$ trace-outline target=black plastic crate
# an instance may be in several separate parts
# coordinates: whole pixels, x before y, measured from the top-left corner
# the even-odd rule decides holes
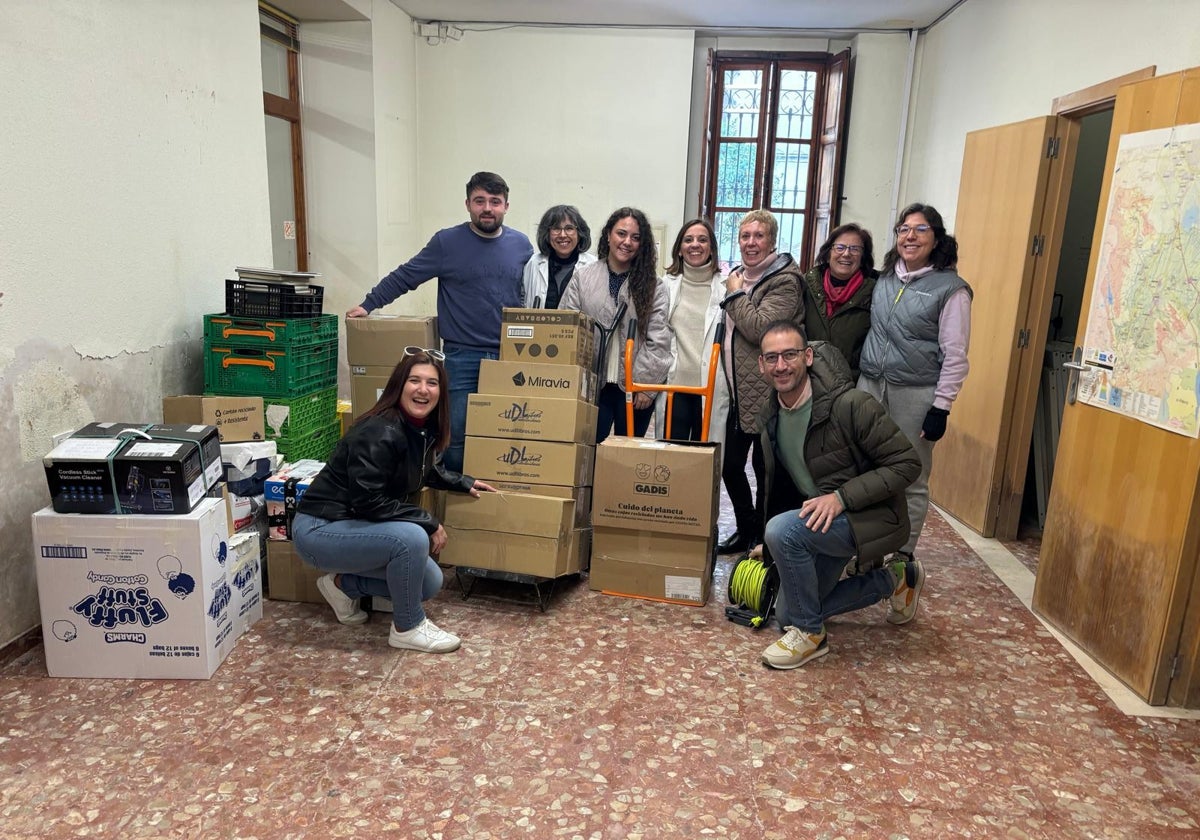
[[[314,285],[226,279],[226,313],[231,315],[261,318],[312,318],[322,315],[323,297],[323,286]]]

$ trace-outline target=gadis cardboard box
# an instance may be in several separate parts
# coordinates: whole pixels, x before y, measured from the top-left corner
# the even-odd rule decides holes
[[[707,537],[715,528],[718,514],[720,466],[717,443],[674,443],[638,438],[610,437],[597,447],[593,487],[592,520],[594,526],[633,529],[647,529],[663,533]]]

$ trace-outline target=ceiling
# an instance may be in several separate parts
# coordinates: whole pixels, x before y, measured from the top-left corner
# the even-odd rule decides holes
[[[514,0],[390,0],[416,21],[444,21],[466,27],[492,28],[509,24],[624,27],[678,28],[717,33],[756,33],[789,32],[845,34],[868,31],[891,31],[926,28],[966,0],[750,0],[738,3],[723,0]],[[268,0],[271,4],[302,21],[363,20],[362,4],[353,0]]]
[[[391,0],[414,20],[488,24],[533,23],[592,26],[673,27],[723,32],[794,30],[844,32],[901,30],[926,27],[965,0],[751,0],[737,3],[724,0],[511,0]]]

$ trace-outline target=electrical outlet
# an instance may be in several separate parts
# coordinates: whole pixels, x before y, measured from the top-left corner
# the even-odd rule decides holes
[[[68,430],[56,434],[52,436],[52,448],[56,447],[71,436],[73,434],[73,430]]]

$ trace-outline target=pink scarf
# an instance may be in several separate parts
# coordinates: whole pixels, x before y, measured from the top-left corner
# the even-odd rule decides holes
[[[826,314],[829,319],[861,288],[863,281],[863,275],[860,269],[841,286],[834,283],[828,268],[824,272],[823,284],[826,295]]]

